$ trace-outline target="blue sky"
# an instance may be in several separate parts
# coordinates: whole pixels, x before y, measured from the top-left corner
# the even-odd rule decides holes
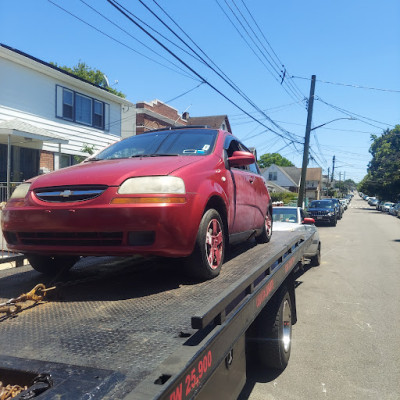
[[[313,127],[334,121],[312,131],[310,167],[322,166],[324,174],[332,170],[332,160],[335,155],[335,178],[361,180],[371,157],[368,152],[371,134],[379,135],[386,129],[400,123],[400,2],[396,0],[315,0],[307,1],[289,0],[285,2],[260,0],[145,0],[117,0],[133,20],[133,15],[141,19],[138,23],[163,43],[177,58],[160,46],[105,0],[26,0],[12,1],[0,0],[0,42],[43,60],[72,67],[81,61],[105,73],[111,85],[126,94],[127,99],[133,102],[159,100],[167,102],[181,113],[186,110],[193,116],[228,114],[234,134],[250,146],[256,147],[259,154],[278,152],[300,167],[301,163],[307,114],[304,99],[309,97],[311,75],[317,75],[313,119]],[[146,5],[156,14],[180,37],[182,42],[142,5]],[[185,43],[198,53],[214,70],[195,57]],[[188,70],[177,57],[193,70]],[[286,71],[282,84],[282,71]]]

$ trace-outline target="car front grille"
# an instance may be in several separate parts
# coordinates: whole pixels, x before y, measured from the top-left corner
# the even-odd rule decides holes
[[[65,186],[45,188],[41,188],[34,190],[34,194],[39,200],[47,202],[59,202],[63,203],[72,202],[79,202],[93,199],[101,195],[108,187],[104,185],[77,185],[75,186]]]
[[[76,233],[72,232],[19,232],[15,235],[17,236],[17,241],[24,245],[53,246],[118,246],[122,245],[123,237],[123,232],[80,232]]]
[[[328,211],[312,211],[311,210],[310,215],[315,216],[313,215],[318,216],[326,216],[328,213]]]

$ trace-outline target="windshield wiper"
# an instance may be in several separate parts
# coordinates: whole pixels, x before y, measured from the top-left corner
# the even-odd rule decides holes
[[[179,156],[179,154],[175,154],[159,153],[152,153],[154,154],[149,154],[135,155],[128,157],[131,158],[137,158],[154,157],[171,156]]]
[[[99,158],[94,157],[93,158],[89,158],[83,161],[83,162],[87,163],[85,162],[98,161],[104,160]]]

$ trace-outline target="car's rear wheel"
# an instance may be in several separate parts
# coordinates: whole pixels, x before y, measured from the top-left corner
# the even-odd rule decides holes
[[[225,237],[224,225],[219,213],[214,209],[209,209],[204,214],[200,223],[194,250],[192,254],[187,261],[187,267],[191,276],[197,279],[206,280],[211,279],[219,275],[223,262],[224,257],[226,240]]]
[[[68,271],[80,258],[79,256],[55,256],[55,257],[40,255],[34,255],[30,254],[32,255],[27,255],[28,262],[35,270],[46,275],[54,276],[60,273]]]
[[[321,262],[321,244],[319,244],[317,254],[312,257],[311,256],[310,266],[319,266]]]
[[[268,209],[266,214],[265,221],[262,232],[259,236],[256,236],[256,241],[261,244],[263,243],[267,243],[270,241],[272,234],[272,225],[273,223],[271,215],[270,209]]]

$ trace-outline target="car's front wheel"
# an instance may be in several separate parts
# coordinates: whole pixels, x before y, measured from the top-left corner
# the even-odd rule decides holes
[[[266,214],[265,221],[262,231],[262,233],[258,236],[256,236],[256,241],[261,244],[263,243],[267,243],[270,241],[272,234],[272,225],[273,223],[270,210],[268,209]]]
[[[54,276],[60,273],[68,271],[80,258],[79,256],[55,256],[55,257],[40,255],[35,255],[29,254],[27,257],[29,264],[37,271],[46,275]]]
[[[187,261],[187,267],[191,276],[197,279],[206,280],[211,279],[219,275],[223,262],[226,242],[224,225],[219,213],[214,209],[209,209],[204,214],[200,223],[197,235],[194,251]]]

